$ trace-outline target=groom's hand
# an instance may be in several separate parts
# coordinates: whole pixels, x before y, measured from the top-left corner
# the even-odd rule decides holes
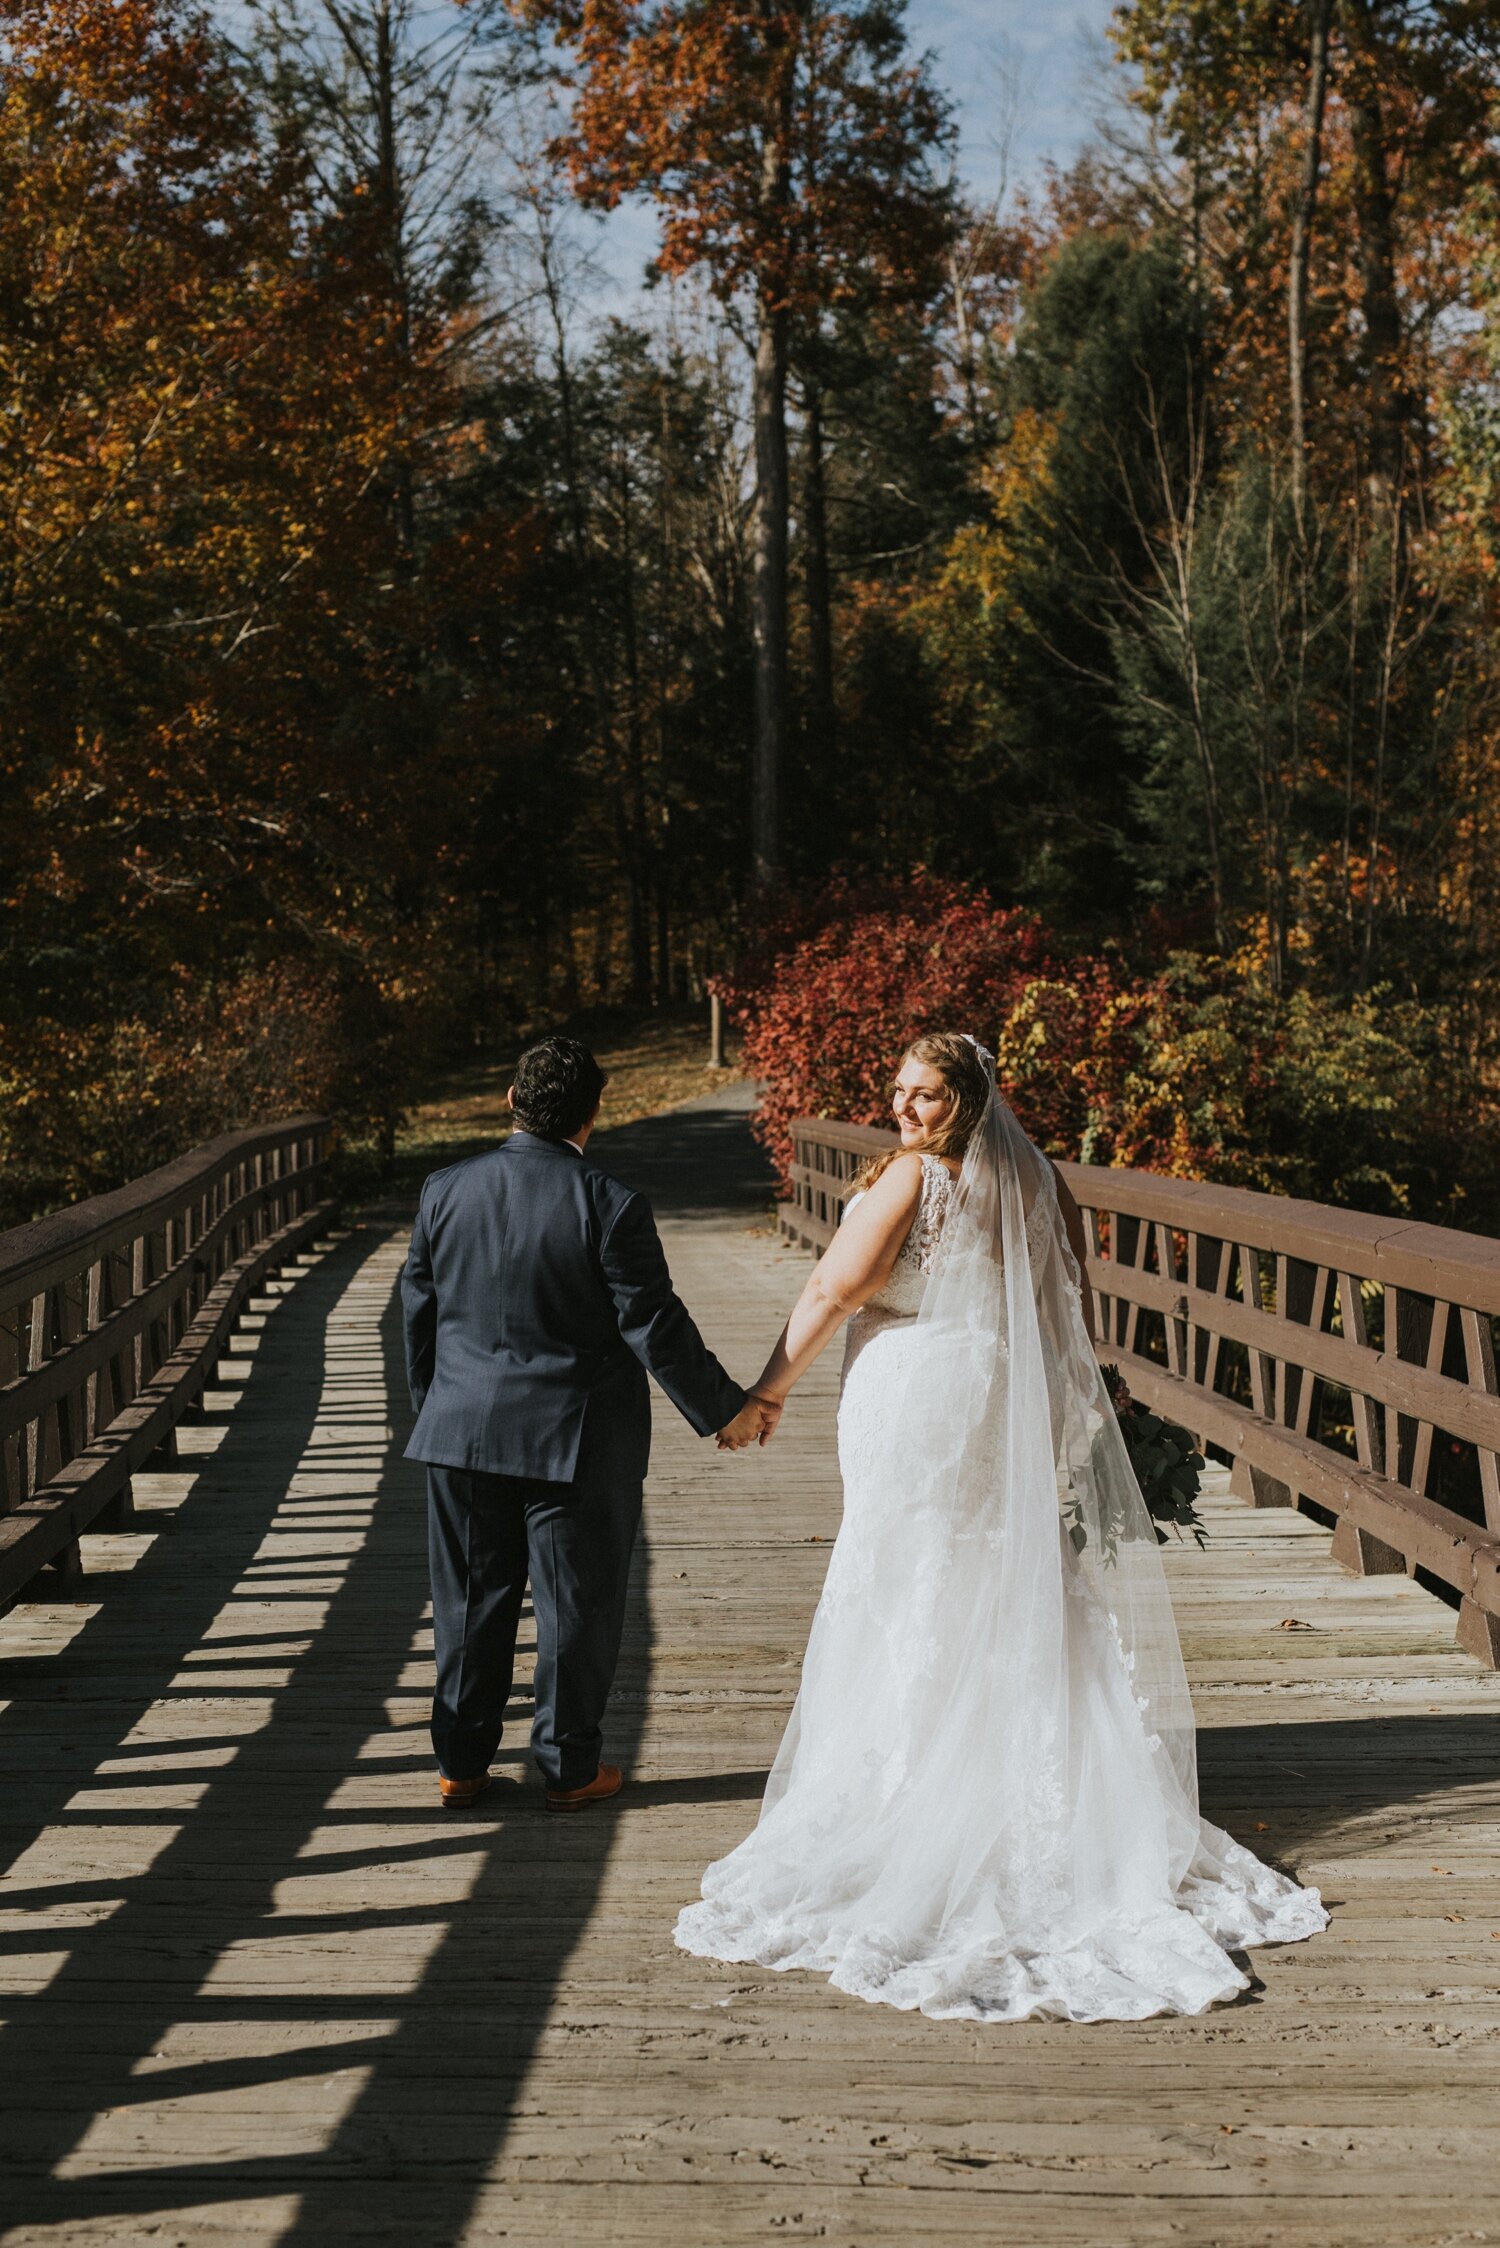
[[[766,1443],[781,1414],[781,1404],[748,1395],[745,1403],[732,1421],[719,1431],[716,1440],[719,1448],[737,1451],[753,1442]]]

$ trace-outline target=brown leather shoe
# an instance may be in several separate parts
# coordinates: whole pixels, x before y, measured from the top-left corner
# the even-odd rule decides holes
[[[584,1786],[569,1790],[548,1788],[546,1792],[546,1808],[550,1811],[577,1811],[597,1802],[609,1799],[619,1792],[623,1783],[621,1770],[602,1762],[595,1777]]]
[[[475,1779],[452,1779],[439,1775],[440,1798],[445,1808],[462,1809],[472,1804],[491,1784],[491,1774],[487,1772]]]

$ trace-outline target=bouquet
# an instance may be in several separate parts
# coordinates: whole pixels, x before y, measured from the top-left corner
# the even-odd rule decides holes
[[[1179,1537],[1189,1531],[1200,1547],[1206,1543],[1206,1533],[1195,1506],[1205,1462],[1188,1431],[1134,1401],[1117,1366],[1103,1366],[1101,1370],[1131,1465],[1160,1542],[1167,1542],[1163,1524],[1169,1524]]]

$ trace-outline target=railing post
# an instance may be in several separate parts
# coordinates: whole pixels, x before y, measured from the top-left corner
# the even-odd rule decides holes
[[[15,1434],[0,1440],[0,1515],[10,1512],[20,1501],[24,1488],[25,1434]],[[0,1312],[0,1387],[17,1380],[23,1369],[23,1352],[20,1309]]]
[[[1493,1397],[1500,1393],[1492,1327],[1489,1319],[1470,1307],[1462,1307],[1461,1324],[1466,1369],[1470,1385],[1481,1394]],[[1480,1445],[1477,1450],[1486,1525],[1493,1531],[1500,1532],[1500,1463],[1495,1450]]]

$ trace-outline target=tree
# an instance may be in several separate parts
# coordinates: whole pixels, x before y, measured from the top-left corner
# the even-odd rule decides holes
[[[798,422],[793,448],[796,539],[805,614],[804,792],[837,792],[839,682],[836,662],[838,589],[913,573],[925,548],[937,545],[972,509],[965,433],[957,416],[945,410],[938,308],[945,305],[944,273],[935,260],[912,270],[903,296],[881,285],[854,287],[833,305],[811,309],[793,325],[788,355]]]
[[[1271,287],[1285,289],[1287,339],[1284,438],[1290,433],[1295,484],[1304,491],[1309,307],[1321,291],[1327,307],[1316,331],[1325,354],[1350,353],[1346,375],[1329,366],[1327,386],[1364,471],[1390,486],[1427,451],[1425,388],[1412,354],[1445,309],[1419,251],[1438,211],[1455,206],[1476,173],[1494,170],[1493,99],[1500,54],[1500,21],[1485,0],[1251,0],[1232,8],[1205,8],[1193,0],[1127,0],[1112,27],[1119,51],[1140,70],[1138,101],[1163,127],[1206,202],[1220,206],[1214,253],[1222,288],[1244,306],[1241,347],[1249,360],[1265,350],[1265,297]],[[1314,215],[1321,205],[1327,222],[1315,234]],[[1328,430],[1325,451],[1344,450]],[[1332,462],[1333,481],[1343,480],[1343,462]]]
[[[729,0],[709,8],[696,0],[526,0],[525,14],[552,29],[575,57],[573,123],[560,143],[580,195],[607,208],[632,191],[652,194],[663,216],[658,268],[666,275],[704,266],[721,303],[750,298],[753,326],[753,415],[755,458],[751,596],[756,665],[756,725],[752,809],[752,863],[757,884],[773,883],[783,866],[782,794],[788,719],[788,513],[787,379],[792,325],[800,313],[849,291],[857,273],[900,292],[914,263],[930,256],[946,224],[946,198],[928,163],[952,129],[924,64],[907,58],[902,27],[903,0]]]
[[[470,0],[461,8],[434,9],[419,0],[247,0],[253,36],[244,59],[265,107],[281,132],[301,147],[326,212],[357,228],[370,246],[388,314],[388,341],[404,403],[402,436],[390,468],[397,565],[409,575],[415,554],[420,456],[432,436],[417,401],[424,369],[475,346],[488,324],[475,306],[476,288],[495,221],[480,174],[483,134],[508,74],[496,31],[508,23],[502,0]]]
[[[1289,262],[1288,301],[1288,361],[1293,503],[1300,523],[1305,509],[1307,482],[1307,438],[1306,415],[1307,363],[1306,320],[1312,235],[1322,167],[1322,138],[1326,102],[1328,45],[1333,0],[1309,0],[1309,57],[1305,111],[1305,147],[1293,214]]]
[[[1175,480],[1191,451],[1208,373],[1203,309],[1174,244],[1136,241],[1121,228],[1075,234],[1042,268],[994,382],[1002,436],[984,469],[987,505],[980,520],[953,538],[938,582],[917,603],[946,726],[948,766],[963,789],[963,824],[992,881],[1069,927],[1117,924],[1137,893],[1135,866],[1139,836],[1131,789],[1141,772],[1135,746],[1122,730],[1111,636],[1123,592],[1149,577],[1162,463]]]
[[[510,294],[530,312],[515,327],[487,401],[487,473],[542,512],[555,608],[536,644],[544,662],[571,682],[567,736],[577,746],[577,784],[586,805],[573,842],[589,872],[575,887],[613,898],[622,879],[628,928],[627,988],[636,1000],[671,997],[694,975],[733,907],[721,879],[744,821],[733,814],[748,764],[750,680],[744,624],[746,452],[742,401],[731,371],[732,343],[710,304],[682,291],[659,338],[615,320],[595,340],[579,342],[577,311],[588,259],[576,238],[580,209],[544,154],[557,122],[546,82],[507,102],[502,129],[512,221],[501,244]],[[715,840],[713,880],[703,885],[699,858],[709,831]]]
[[[297,969],[340,1019],[352,1115],[400,1098],[393,1072],[372,1092],[373,1020],[395,988],[406,926],[425,923],[436,967],[435,857],[421,851],[417,792],[441,833],[463,793],[451,770],[414,758],[413,669],[396,656],[386,500],[406,402],[389,349],[389,308],[368,234],[314,214],[301,150],[275,140],[208,24],[169,0],[6,7],[0,169],[7,210],[0,358],[11,420],[0,468],[0,664],[5,716],[0,809],[11,844],[0,943],[0,1062],[23,1112],[61,1054],[80,1091],[115,1071],[120,1115],[147,1112],[140,1071],[170,1072],[224,1036],[239,988],[283,991],[285,1041],[328,1048]],[[248,1076],[224,1070],[218,1124]],[[406,598],[401,631],[426,629]]]
[[[465,689],[461,726],[486,779],[470,869],[488,945],[516,956],[510,987],[518,1012],[598,998],[669,1001],[679,996],[704,944],[726,934],[733,905],[722,878],[737,833],[748,742],[749,652],[743,625],[743,421],[725,369],[693,339],[664,339],[615,321],[585,350],[555,349],[544,333],[512,352],[476,405],[483,437],[468,473],[446,495],[458,539],[488,536],[487,525],[521,526],[534,556],[522,599],[499,607],[457,581],[443,603]]]

